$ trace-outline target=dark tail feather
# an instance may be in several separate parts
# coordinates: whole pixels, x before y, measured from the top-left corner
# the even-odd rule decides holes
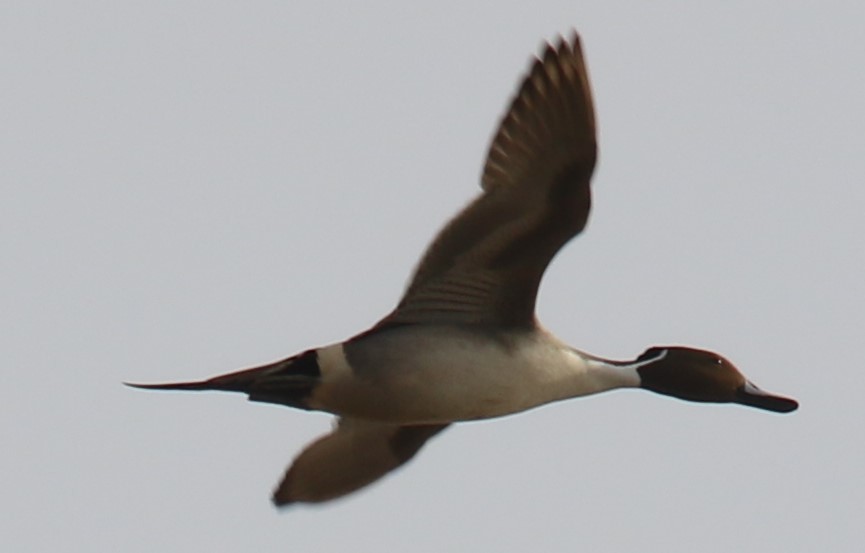
[[[208,381],[200,381],[198,382],[170,383],[154,384],[141,384],[124,382],[123,384],[127,386],[140,389],[155,390],[206,390],[211,389],[208,384]]]
[[[290,358],[275,363],[243,370],[215,377],[207,380],[191,382],[148,384],[123,383],[128,386],[141,389],[156,390],[172,390],[201,391],[214,390],[218,391],[249,392],[254,383],[266,374],[276,371],[290,365],[294,358]]]

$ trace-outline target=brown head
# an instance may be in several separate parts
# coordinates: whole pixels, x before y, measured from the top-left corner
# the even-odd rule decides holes
[[[798,409],[798,403],[793,399],[767,393],[746,379],[733,364],[722,356],[712,352],[690,348],[674,346],[651,347],[636,360],[637,371],[641,381],[640,386],[645,389],[686,400],[699,402],[736,403],[767,410],[784,413]]]

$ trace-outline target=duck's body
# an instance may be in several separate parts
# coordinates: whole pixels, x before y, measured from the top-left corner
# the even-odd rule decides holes
[[[330,412],[341,417],[337,428],[305,449],[291,467],[273,497],[277,504],[326,501],[359,489],[409,460],[427,440],[450,423],[503,416],[555,401],[626,387],[638,387],[688,400],[707,402],[734,402],[784,413],[796,409],[796,401],[765,393],[746,380],[729,361],[711,352],[681,347],[652,347],[633,361],[610,361],[587,354],[566,345],[540,326],[535,317],[535,300],[540,280],[548,264],[561,247],[585,227],[590,208],[590,181],[596,158],[594,111],[579,40],[575,39],[548,47],[526,78],[494,137],[482,178],[483,193],[444,228],[428,248],[399,306],[372,328],[344,342],[307,351],[271,365],[240,371],[199,382],[140,386],[155,389],[218,390],[244,392],[252,400]]]
[[[302,355],[314,356],[321,375],[293,402],[296,407],[325,411],[351,417],[400,424],[444,423],[497,417],[522,411],[553,401],[595,393],[623,386],[639,386],[639,380],[634,366],[613,367],[585,356],[541,329],[498,329],[486,327],[438,325],[406,325],[370,333],[353,340],[317,349]],[[278,380],[280,371],[290,379],[294,359],[290,359],[271,374],[268,386]],[[284,393],[276,393],[274,402],[283,403]]]

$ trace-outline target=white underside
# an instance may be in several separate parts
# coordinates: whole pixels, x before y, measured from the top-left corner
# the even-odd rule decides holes
[[[348,345],[336,344],[318,350],[322,380],[310,399],[310,407],[346,416],[404,424],[439,423],[490,418],[515,413],[558,400],[592,394],[616,388],[638,386],[640,381],[633,368],[615,366],[583,356],[544,331],[509,333],[492,336],[481,332],[451,327],[414,326],[386,332]]]

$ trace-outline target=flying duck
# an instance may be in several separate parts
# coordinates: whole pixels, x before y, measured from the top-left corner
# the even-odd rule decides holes
[[[299,502],[323,502],[344,496],[377,480],[410,460],[429,439],[452,423],[504,416],[556,401],[622,388],[640,388],[694,402],[737,403],[783,414],[799,407],[795,400],[765,392],[746,379],[729,360],[716,353],[680,346],[651,347],[632,361],[606,360],[570,347],[541,326],[535,315],[536,294],[544,271],[556,253],[585,227],[590,209],[590,182],[597,156],[595,117],[586,66],[577,34],[569,40],[561,38],[534,61],[494,135],[481,177],[482,193],[445,226],[425,252],[406,291],[396,308],[371,328],[343,342],[305,351],[274,363],[195,382],[131,386],[163,390],[214,390],[246,393],[250,400],[332,413],[340,418],[332,431],[311,443],[296,457],[272,495],[278,507]]]

